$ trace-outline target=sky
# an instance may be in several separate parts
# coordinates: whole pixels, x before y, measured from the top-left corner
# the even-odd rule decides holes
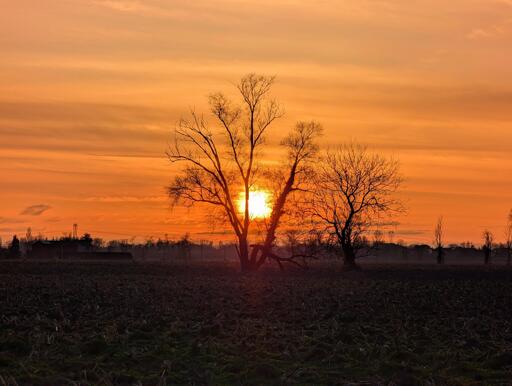
[[[231,92],[238,79],[249,71],[277,76],[273,94],[285,108],[286,114],[277,124],[269,140],[270,148],[298,120],[316,119],[324,125],[323,147],[355,140],[399,159],[405,182],[400,194],[408,210],[396,218],[395,240],[430,243],[438,216],[443,215],[447,242],[472,241],[479,245],[484,228],[494,232],[497,242],[501,240],[512,201],[512,0],[348,0],[344,1],[322,0],[193,0],[0,0],[0,236],[5,241],[31,227],[33,233],[51,237],[69,233],[76,222],[80,232],[107,239],[177,238],[189,231],[194,240],[216,238],[223,231],[213,227],[200,209],[171,208],[164,189],[178,171],[166,160],[165,151],[177,121],[192,108],[206,112],[206,98],[213,91]]]

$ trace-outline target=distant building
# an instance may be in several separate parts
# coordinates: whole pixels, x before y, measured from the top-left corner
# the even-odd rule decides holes
[[[40,240],[36,241],[31,244],[31,250],[28,254],[28,258],[51,259],[60,258],[58,259],[73,258],[77,253],[89,252],[92,248],[91,243],[87,240],[74,239],[68,238],[70,239],[52,240]]]

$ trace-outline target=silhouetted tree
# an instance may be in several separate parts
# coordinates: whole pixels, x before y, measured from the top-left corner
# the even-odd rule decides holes
[[[85,233],[80,239],[80,240],[92,243],[93,240],[90,234],[89,233]]]
[[[237,105],[221,93],[212,94],[209,99],[210,108],[219,130],[214,132],[205,118],[192,111],[190,119],[182,119],[176,128],[174,144],[167,151],[170,162],[180,162],[185,165],[181,174],[174,179],[168,191],[175,204],[181,202],[185,204],[206,203],[218,208],[235,233],[237,240],[237,251],[243,273],[256,270],[269,258],[279,259],[272,252],[275,235],[289,194],[296,190],[297,177],[302,171],[302,164],[313,155],[316,150],[314,140],[319,131],[319,125],[315,123],[299,123],[283,145],[289,148],[289,172],[280,192],[276,196],[265,238],[262,244],[254,245],[251,252],[249,240],[252,219],[249,212],[251,191],[262,179],[261,150],[268,129],[283,113],[278,103],[268,96],[275,78],[249,74],[241,79],[238,88],[241,99],[241,106]],[[244,210],[241,214],[236,203],[241,190]]]
[[[380,229],[376,229],[373,233],[373,239],[371,244],[371,248],[375,251],[375,256],[379,256],[380,249],[381,249],[384,243],[384,234]]]
[[[105,241],[101,238],[94,238],[92,241],[92,248],[96,250],[99,250],[105,246]]]
[[[300,242],[299,239],[299,231],[296,229],[288,229],[285,233],[286,240],[288,249],[289,249],[291,255],[294,255]]]
[[[27,243],[31,243],[33,240],[31,227],[28,227],[26,233],[26,241]]]
[[[393,230],[389,230],[388,233],[388,240],[390,244],[393,244],[394,243],[394,239],[395,233]]]
[[[305,243],[306,254],[310,256],[315,256],[323,252],[326,252],[327,249],[325,243],[325,239],[324,241],[325,236],[321,229],[313,229],[315,228],[309,230]]]
[[[444,248],[443,235],[444,231],[443,226],[443,219],[441,215],[438,219],[436,226],[434,230],[434,248],[436,252],[437,262],[437,264],[444,264],[444,251],[443,246]]]
[[[493,235],[489,230],[485,230],[483,233],[483,244],[482,249],[484,253],[484,264],[489,264],[490,262],[494,244],[493,245],[494,239]]]
[[[180,253],[180,257],[187,259],[190,259],[191,257],[192,242],[190,240],[190,235],[189,233],[185,233],[175,245],[179,248]]]
[[[80,241],[82,241],[88,250],[91,250],[92,248],[93,243],[93,239],[89,233],[85,233],[80,239]]]
[[[20,242],[16,235],[14,235],[10,245],[9,247],[8,254],[10,258],[19,258],[21,254],[20,251]]]
[[[400,202],[393,197],[401,182],[398,162],[368,151],[365,146],[354,144],[348,144],[326,154],[316,180],[316,188],[312,195],[310,210],[314,218],[319,219],[327,228],[338,248],[342,251],[345,269],[357,269],[356,260],[357,251],[365,245],[364,235],[380,216],[391,212],[400,209]]]
[[[288,257],[282,257],[277,255],[273,252],[273,248],[276,238],[276,234],[282,218],[285,213],[286,204],[291,194],[298,191],[302,191],[306,185],[310,184],[310,180],[313,174],[311,167],[310,161],[314,159],[318,152],[318,147],[316,140],[321,133],[322,129],[318,123],[313,121],[309,122],[298,122],[295,127],[291,132],[280,144],[288,150],[286,168],[279,170],[271,176],[272,181],[278,186],[274,187],[275,196],[271,214],[266,226],[266,234],[263,243],[254,245],[252,250],[250,261],[257,270],[268,258],[275,260],[282,269],[282,262],[288,262],[301,265],[295,261],[295,258],[300,258],[313,257],[302,254],[292,255]]]
[[[506,228],[505,233],[505,246],[507,253],[507,265],[511,265],[512,255],[512,209],[511,209],[508,215]]]
[[[382,231],[378,229],[373,232],[373,247],[375,248],[379,248],[384,242],[384,235]]]

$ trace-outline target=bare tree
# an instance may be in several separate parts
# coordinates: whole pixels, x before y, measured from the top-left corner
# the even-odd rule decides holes
[[[299,123],[283,143],[288,149],[288,173],[284,178],[281,189],[276,195],[264,242],[251,247],[249,240],[251,225],[254,221],[249,212],[251,191],[263,178],[261,159],[261,149],[265,141],[266,133],[273,122],[282,116],[282,109],[276,101],[268,96],[275,78],[249,74],[241,79],[238,86],[241,101],[239,106],[220,93],[212,94],[209,99],[211,112],[217,125],[217,130],[211,129],[208,121],[202,116],[192,110],[190,119],[182,119],[176,128],[174,143],[167,152],[170,161],[184,163],[182,173],[174,179],[168,191],[175,204],[180,203],[191,205],[198,203],[208,204],[219,209],[223,217],[230,225],[237,239],[237,251],[243,273],[256,270],[269,258],[280,259],[271,252],[277,230],[289,195],[298,189],[299,177],[305,171],[303,167],[317,150],[315,140],[320,131],[320,126],[315,122]],[[240,192],[244,203],[242,212],[238,210],[237,202]]]
[[[12,241],[8,248],[8,256],[11,258],[18,258],[21,256],[20,243],[20,242],[16,235],[14,235],[12,239]]]
[[[394,239],[395,233],[393,230],[389,230],[388,233],[388,240],[390,244],[393,244],[394,243]]]
[[[345,269],[353,269],[358,268],[356,263],[357,251],[364,246],[365,234],[369,229],[380,217],[401,208],[399,201],[393,197],[401,182],[398,162],[369,151],[363,145],[350,144],[340,147],[332,152],[328,152],[323,161],[316,183],[316,188],[312,195],[310,210],[314,218],[318,219],[325,225],[327,230],[343,255]]]
[[[484,253],[484,264],[487,264],[486,265],[490,263],[492,253],[494,245],[494,237],[492,233],[488,230],[483,231],[483,244],[482,249]]]
[[[278,171],[272,175],[272,180],[278,184],[273,189],[275,197],[271,215],[267,224],[266,235],[262,243],[254,245],[251,255],[251,262],[257,270],[268,258],[276,260],[282,269],[282,262],[288,262],[301,265],[294,260],[299,257],[303,258],[308,257],[302,254],[294,255],[287,257],[281,257],[275,254],[272,250],[276,239],[276,234],[281,221],[284,214],[287,201],[294,192],[303,191],[309,183],[313,172],[311,166],[311,162],[318,153],[318,147],[316,140],[323,130],[318,123],[312,121],[310,122],[298,122],[295,127],[291,132],[280,144],[288,149],[287,156],[287,163],[286,172]]]
[[[288,229],[285,233],[287,246],[289,250],[291,255],[294,255],[297,249],[297,247],[300,243],[299,236],[300,232],[296,229]]]
[[[444,235],[443,218],[441,215],[438,219],[436,226],[434,230],[434,247],[436,251],[437,259],[437,263],[440,264],[444,264],[444,248],[443,250],[444,245],[443,238]]]
[[[374,248],[378,248],[384,244],[384,233],[380,230],[378,229],[373,232],[373,246]]]
[[[384,237],[384,233],[380,229],[376,229],[373,233],[373,239],[371,244],[371,248],[374,250],[375,256],[379,257],[379,253],[383,246],[385,242]]]
[[[511,209],[508,215],[506,228],[505,233],[505,246],[507,253],[507,265],[511,266],[512,254],[512,209]]]

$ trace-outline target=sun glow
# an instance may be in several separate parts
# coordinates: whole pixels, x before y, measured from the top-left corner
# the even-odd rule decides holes
[[[270,216],[272,209],[271,210],[270,200],[268,192],[261,190],[250,190],[249,195],[249,217],[252,219],[261,218],[265,218]],[[245,193],[240,191],[238,202],[238,208],[241,213],[245,213]]]

